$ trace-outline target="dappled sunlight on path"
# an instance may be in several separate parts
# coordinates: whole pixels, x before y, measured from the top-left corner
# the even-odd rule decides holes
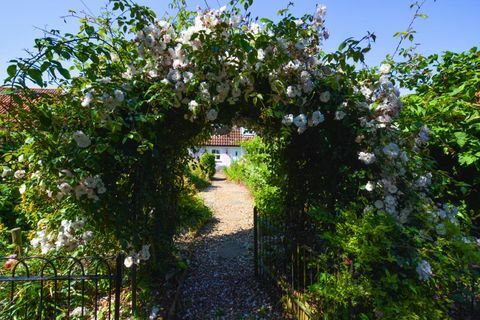
[[[177,318],[181,319],[284,319],[277,310],[279,306],[274,306],[268,295],[262,291],[255,279],[253,267],[253,243],[252,239],[253,217],[253,202],[248,191],[245,187],[227,181],[221,173],[217,173],[210,187],[200,194],[214,213],[214,220],[205,227],[200,237],[194,245],[194,251],[189,265],[190,269],[182,290],[182,297],[183,309]]]

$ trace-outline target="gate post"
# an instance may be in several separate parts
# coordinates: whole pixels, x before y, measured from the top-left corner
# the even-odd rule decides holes
[[[120,320],[120,305],[121,299],[120,301],[121,296],[122,280],[123,267],[124,259],[124,255],[121,253],[117,255],[116,260],[115,273],[114,277],[115,287],[114,310],[114,320]]]
[[[12,241],[12,245],[14,245],[15,251],[15,252],[17,255],[17,257],[21,257],[23,253],[22,243],[22,239],[21,228],[15,228],[10,231],[11,233]]]
[[[132,307],[132,313],[134,317],[137,315],[137,266],[135,263],[132,267],[131,280],[132,300],[132,304],[131,309]]]
[[[255,275],[257,278],[259,274],[258,265],[258,215],[257,208],[255,205],[254,210],[254,231],[253,229],[254,234],[253,238],[254,244],[254,267]]]

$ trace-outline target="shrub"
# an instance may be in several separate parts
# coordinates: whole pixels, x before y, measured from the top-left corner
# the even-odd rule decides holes
[[[216,172],[216,170],[215,155],[211,153],[205,152],[207,153],[202,154],[199,161],[200,167],[203,172],[207,175],[208,179],[212,179]]]
[[[234,161],[230,166],[225,168],[224,172],[229,180],[236,182],[245,182],[245,173],[244,175],[245,166],[247,165],[245,161]]]
[[[265,142],[259,137],[255,137],[254,139],[241,143],[245,149],[246,153],[241,161],[236,161],[229,167],[225,169],[225,173],[228,179],[233,181],[245,183],[252,193],[257,208],[263,211],[267,211],[279,214],[283,212],[281,195],[280,190],[280,185],[282,182],[278,180],[278,176],[274,174],[275,165],[274,160],[277,159],[272,152],[273,148],[269,148]]]
[[[441,56],[433,55],[426,57],[418,56],[407,64],[398,64],[401,84],[416,92],[403,98],[404,106],[399,123],[406,132],[416,134],[426,125],[430,138],[426,145],[430,158],[431,164],[438,173],[435,183],[436,192],[445,199],[458,204],[464,204],[470,217],[476,225],[480,227],[480,111],[480,53],[476,47],[462,53],[446,52]],[[411,73],[417,74],[416,81],[412,82]]]
[[[208,175],[204,172],[196,161],[192,161],[188,166],[186,170],[186,176],[189,182],[189,183],[193,184],[196,189],[200,191],[204,189],[210,185],[210,183]]]
[[[178,232],[186,230],[196,230],[202,226],[212,218],[212,213],[210,209],[206,206],[202,198],[201,198],[193,192],[183,192],[179,199],[179,213],[181,222],[178,226]]]

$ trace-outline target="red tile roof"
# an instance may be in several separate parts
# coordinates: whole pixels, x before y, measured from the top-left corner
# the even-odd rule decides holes
[[[205,145],[212,146],[239,146],[241,142],[250,140],[254,138],[254,135],[247,135],[243,134],[240,128],[235,127],[228,134],[222,135],[212,135]],[[8,109],[12,106],[11,101],[11,97],[7,95],[2,93],[2,91],[5,92],[10,89],[0,87],[0,114],[4,114],[8,113]],[[32,89],[34,92],[50,94],[57,94],[58,90],[54,89]]]
[[[8,113],[8,109],[12,107],[13,106],[13,102],[10,96],[6,94],[11,90],[11,89],[7,87],[0,87],[0,114],[4,114]],[[57,89],[43,89],[33,88],[35,89],[30,89],[34,92],[40,94],[48,94],[55,95],[59,94]]]
[[[230,132],[230,133],[223,135],[212,135],[210,139],[205,143],[205,145],[210,146],[239,146],[241,142],[250,140],[254,138],[254,136],[252,135],[246,135],[242,134],[241,130],[242,129],[234,127]]]

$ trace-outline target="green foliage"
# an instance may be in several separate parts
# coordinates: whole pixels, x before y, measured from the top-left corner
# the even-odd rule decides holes
[[[189,12],[183,0],[175,2],[180,12],[166,21],[157,21],[153,12],[128,0],[112,0],[112,12],[99,17],[80,17],[80,30],[75,35],[54,30],[35,42],[35,51],[30,58],[13,60],[7,72],[12,97],[19,106],[11,111],[16,122],[0,123],[13,129],[20,144],[2,153],[3,165],[12,171],[2,182],[8,185],[6,207],[14,206],[31,226],[57,234],[61,222],[82,218],[95,234],[93,241],[78,247],[74,254],[107,253],[121,249],[136,252],[142,247],[151,246],[151,259],[143,268],[142,284],[161,283],[153,277],[163,277],[176,262],[173,239],[180,230],[199,225],[211,215],[185,180],[185,176],[213,177],[215,158],[208,154],[200,160],[200,174],[189,168],[192,160],[188,151],[220,128],[238,123],[263,136],[245,144],[247,157],[231,168],[229,177],[243,180],[250,188],[260,211],[271,213],[287,224],[289,235],[301,242],[319,244],[317,263],[323,274],[310,292],[328,318],[338,319],[338,305],[353,304],[364,319],[382,315],[386,318],[446,318],[457,287],[464,288],[477,276],[470,266],[479,262],[478,250],[468,232],[469,218],[454,210],[448,220],[439,199],[427,188],[417,185],[417,179],[427,169],[408,134],[403,137],[391,120],[399,109],[398,96],[384,71],[382,77],[357,68],[375,37],[372,33],[360,40],[348,39],[334,53],[326,54],[319,49],[326,33],[322,8],[314,15],[305,15],[299,19],[283,9],[279,22],[266,20],[263,31],[249,20],[233,19],[238,10]],[[460,168],[477,165],[477,112],[467,119],[469,130],[452,130],[444,135],[456,148]],[[457,101],[459,96],[476,94],[470,87],[455,85],[438,105]],[[40,86],[58,84],[62,90],[57,95],[39,94],[25,88],[29,80]],[[420,280],[414,268],[427,259],[435,272]],[[447,69],[431,77],[441,89],[438,79],[449,73]],[[479,79],[466,67],[462,79]],[[376,189],[366,191],[366,183],[374,181]],[[237,2],[247,10],[252,0]],[[460,102],[476,109],[477,105],[469,100]],[[54,248],[54,253],[67,253],[67,248]],[[453,69],[448,79],[458,80]],[[426,78],[422,75],[406,83]],[[409,65],[397,67],[408,71]]]
[[[186,171],[186,175],[189,182],[194,185],[197,190],[202,190],[206,188],[210,185],[210,182],[208,176],[205,171],[203,171],[197,162],[192,162],[188,167]]]
[[[216,172],[216,170],[215,155],[211,153],[205,152],[200,156],[199,165],[201,170],[205,173],[208,178],[208,179],[212,179]]]
[[[229,180],[236,182],[243,182],[246,180],[245,173],[245,167],[247,166],[246,161],[234,161],[230,166],[225,168],[224,172]]]
[[[317,229],[326,230],[321,236],[325,252],[317,257],[315,264],[321,272],[317,283],[310,287],[309,296],[316,304],[316,308],[330,319],[342,318],[343,310],[350,305],[355,314],[362,314],[367,319],[375,319],[380,315],[386,319],[446,319],[451,307],[451,298],[459,294],[458,283],[450,283],[449,276],[458,279],[470,262],[480,258],[479,253],[464,245],[458,240],[455,244],[456,249],[452,251],[447,242],[440,242],[437,247],[427,248],[443,258],[432,266],[436,271],[436,276],[425,285],[418,281],[415,273],[405,272],[403,266],[412,262],[408,254],[408,248],[414,245],[416,241],[421,241],[421,235],[412,229],[400,229],[390,215],[380,215],[366,211],[362,217],[356,212],[342,212],[336,216],[320,211],[313,210],[309,213],[315,219]],[[467,257],[471,251],[475,256],[465,260],[459,265],[452,262],[452,257],[457,254]],[[472,274],[465,284],[474,279],[476,274]]]
[[[202,227],[206,222],[210,221],[213,216],[211,210],[207,207],[202,199],[192,191],[186,191],[180,196],[179,201],[179,212],[181,222],[178,226],[178,231],[190,230],[195,231]]]
[[[416,134],[423,125],[427,126],[431,136],[427,146],[434,167],[442,173],[437,182],[438,192],[455,203],[465,203],[470,216],[480,228],[480,72],[480,53],[477,48],[473,48],[468,51],[460,53],[446,52],[441,56],[434,55],[427,57],[419,57],[406,63],[402,63],[397,66],[399,82],[416,92],[404,97],[404,110],[400,119],[400,125],[407,132]],[[410,72],[415,74],[416,83],[412,83]]]
[[[272,151],[274,149],[263,141],[259,136],[253,139],[242,143],[242,147],[244,147],[246,152],[242,160],[235,162],[229,167],[225,168],[225,173],[228,179],[237,182],[242,182],[246,184],[251,191],[256,205],[261,211],[281,214],[284,210],[282,206],[282,201],[278,178],[274,173],[275,161],[275,156]]]

